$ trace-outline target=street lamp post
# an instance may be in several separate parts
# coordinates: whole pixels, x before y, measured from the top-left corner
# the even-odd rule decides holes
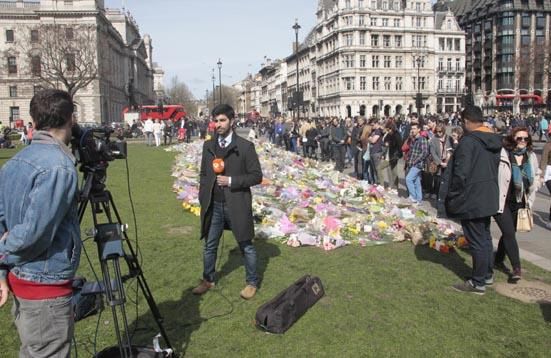
[[[213,109],[216,104],[215,96],[216,96],[215,86],[215,82],[214,67],[212,70],[212,86],[213,86],[212,90],[213,104]]]
[[[416,101],[417,115],[420,116],[421,114],[421,110],[423,106],[422,100],[422,96],[420,86],[420,66],[422,61],[421,56],[417,56],[416,60],[415,61],[417,65],[417,70],[418,74],[417,79],[417,88]]]
[[[299,111],[300,107],[299,102],[299,54],[298,56],[299,44],[298,39],[299,29],[301,29],[301,27],[298,23],[298,19],[295,19],[295,23],[292,28],[294,29],[295,33],[295,46],[296,68],[296,88],[295,97],[294,101],[296,105],[294,110],[294,114],[298,113],[297,118],[297,119],[301,116]]]
[[[222,88],[221,77],[221,73],[222,63],[220,57],[217,63],[217,64],[219,71],[219,98],[221,104],[222,102]]]

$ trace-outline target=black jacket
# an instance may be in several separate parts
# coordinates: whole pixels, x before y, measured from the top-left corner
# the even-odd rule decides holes
[[[252,197],[250,187],[261,183],[263,175],[258,157],[253,143],[246,140],[234,133],[226,155],[224,159],[225,168],[224,175],[231,177],[231,186],[223,189],[232,227],[230,227],[237,241],[247,241],[254,239],[254,225],[252,209]],[[216,184],[216,175],[211,164],[215,157],[215,149],[218,139],[216,135],[213,139],[204,142],[200,173],[199,201],[201,206],[201,239],[208,237],[212,216],[212,199],[213,189]]]
[[[499,204],[498,168],[502,143],[498,135],[480,130],[472,132],[463,137],[453,155],[453,161],[448,173],[443,177],[449,177],[449,183],[444,183],[448,188],[444,200],[447,216],[451,218],[464,219],[472,219],[492,216],[497,213]]]

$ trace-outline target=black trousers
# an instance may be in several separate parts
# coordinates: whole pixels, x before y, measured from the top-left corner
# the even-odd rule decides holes
[[[472,281],[475,286],[485,286],[485,280],[493,276],[493,248],[492,239],[490,231],[491,217],[485,217],[483,218],[461,220],[462,229],[469,243],[472,259],[472,263],[473,267],[472,272]]]
[[[502,233],[499,242],[495,257],[495,263],[503,263],[506,254],[509,259],[513,269],[521,267],[520,260],[519,248],[516,236],[516,227],[519,205],[513,204],[506,202],[503,213],[495,215],[494,218]]]
[[[335,163],[335,170],[340,171],[338,172],[343,172],[345,165],[345,159],[346,149],[345,145],[340,144],[336,144],[334,145],[333,146],[333,152]]]

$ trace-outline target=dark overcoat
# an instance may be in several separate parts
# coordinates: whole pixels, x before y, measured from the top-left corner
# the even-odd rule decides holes
[[[453,161],[445,176],[449,183],[443,183],[448,193],[439,193],[444,201],[447,216],[451,218],[472,220],[473,219],[493,216],[497,213],[499,204],[498,169],[501,147],[501,138],[497,135],[488,132],[482,129],[473,131],[463,137],[453,155]]]
[[[223,175],[231,177],[231,186],[223,188],[226,203],[231,223],[231,229],[237,241],[245,241],[254,239],[254,224],[252,210],[252,197],[250,187],[261,183],[263,175],[258,157],[253,143],[233,133],[231,142],[227,148],[227,153],[224,158],[225,170]],[[212,162],[215,158],[215,148],[218,139],[215,135],[212,140],[204,141],[200,173],[199,201],[201,206],[201,239],[206,238],[210,228],[212,216],[213,188],[216,183],[216,175],[212,166]]]

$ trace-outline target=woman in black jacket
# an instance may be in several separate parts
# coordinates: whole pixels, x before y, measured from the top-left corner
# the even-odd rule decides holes
[[[399,182],[397,167],[398,162],[402,155],[401,147],[402,143],[401,135],[397,130],[396,126],[393,120],[388,120],[385,124],[383,139],[383,158],[379,167],[381,169],[381,173],[379,173],[381,182],[380,184],[384,184],[383,180],[381,180],[384,172],[388,185],[385,185],[385,188],[397,191]]]

